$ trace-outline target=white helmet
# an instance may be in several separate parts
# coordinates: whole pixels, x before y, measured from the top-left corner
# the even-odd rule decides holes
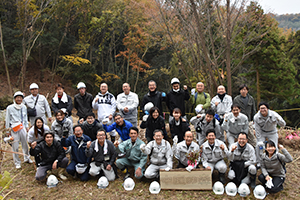
[[[98,188],[105,189],[109,184],[108,179],[104,176],[103,176],[99,178],[97,185]]]
[[[20,91],[16,91],[18,92],[15,92],[13,98],[16,98],[18,96],[22,96],[22,98],[24,98],[24,94]]]
[[[198,115],[202,110],[203,104],[198,104],[195,109],[195,111]]]
[[[171,85],[175,84],[176,83],[180,84],[180,82],[178,78],[173,78],[171,81]]]
[[[157,181],[154,181],[150,184],[149,189],[150,193],[153,194],[158,194],[160,191],[161,190],[160,185]]]
[[[238,193],[239,193],[241,197],[245,197],[249,195],[250,194],[250,190],[248,185],[245,183],[241,183],[239,187],[238,188]]]
[[[261,185],[257,185],[254,190],[253,193],[254,193],[254,197],[258,199],[264,199],[266,197],[266,193],[265,188]]]
[[[87,169],[87,165],[85,164],[78,163],[77,165],[76,163],[75,169],[76,167],[76,172],[79,174],[83,174],[86,170]]]
[[[213,192],[217,195],[223,195],[224,191],[224,186],[222,182],[218,181],[213,185]]]
[[[144,111],[148,111],[149,112],[152,107],[154,107],[153,103],[152,102],[148,102],[144,107]]]
[[[236,186],[233,182],[229,182],[226,186],[225,189],[227,195],[231,196],[235,196],[237,192],[237,187]]]
[[[81,82],[79,82],[77,86],[77,89],[83,88],[87,88],[86,87],[85,83]]]
[[[30,90],[33,89],[39,89],[39,87],[36,83],[32,83],[29,88]]]
[[[135,184],[132,178],[129,178],[125,179],[125,180],[123,184],[123,186],[126,191],[130,191],[133,190],[134,186],[135,188]]]
[[[47,179],[47,183],[46,183],[48,187],[48,188],[52,188],[57,186],[58,182],[58,180],[55,175],[50,175]]]

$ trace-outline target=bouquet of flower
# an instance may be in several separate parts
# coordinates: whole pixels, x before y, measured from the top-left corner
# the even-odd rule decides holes
[[[186,156],[188,160],[188,166],[192,166],[194,168],[197,166],[199,157],[200,157],[200,150],[196,150],[198,151],[191,151],[186,154]]]

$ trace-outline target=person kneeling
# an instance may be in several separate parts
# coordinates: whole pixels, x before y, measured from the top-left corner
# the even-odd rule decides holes
[[[101,169],[108,180],[109,181],[114,181],[116,177],[116,173],[114,169],[114,163],[116,159],[117,155],[114,146],[112,142],[108,140],[106,140],[106,131],[102,129],[99,129],[97,133],[97,138],[95,141],[91,142],[87,142],[86,155],[88,157],[94,158],[94,162],[91,162],[90,167],[89,173],[91,176],[95,176],[100,175]]]
[[[227,169],[227,166],[224,160],[225,157],[228,152],[228,150],[225,144],[221,141],[217,139],[216,140],[215,131],[213,130],[207,130],[206,135],[207,141],[203,144],[202,151],[202,161],[203,167],[207,169],[211,169],[212,174],[214,169],[214,168],[218,170],[219,174],[219,179],[224,185],[225,181],[225,173]]]
[[[90,161],[90,157],[89,159],[85,154],[85,150],[87,146],[87,142],[92,140],[88,137],[89,136],[83,134],[83,131],[80,125],[77,125],[73,127],[73,131],[75,135],[69,136],[67,139],[64,135],[62,139],[61,138],[61,143],[63,147],[70,147],[71,145],[71,159],[72,157],[71,163],[67,166],[66,170],[70,175],[75,176],[76,172],[78,174],[81,180],[82,181],[86,181],[89,179],[88,168],[87,166]]]
[[[35,176],[36,180],[40,181],[44,180],[47,175],[47,171],[52,169],[65,168],[67,167],[69,161],[65,154],[65,152],[63,148],[58,141],[54,140],[54,134],[51,132],[45,132],[44,135],[44,141],[43,141],[38,144],[34,141],[31,145],[30,151],[30,155],[35,156],[40,155],[41,160]],[[63,179],[67,179],[61,174],[59,174],[60,178]]]
[[[228,173],[228,178],[232,180],[233,178],[238,186],[240,183],[244,183],[248,184],[251,183],[251,187],[254,189],[255,188],[255,184],[256,174],[257,171],[255,166],[256,162],[255,150],[254,150],[253,146],[248,143],[248,136],[245,132],[241,132],[238,136],[238,142],[234,143],[230,146],[230,150],[228,152],[227,156],[231,163],[230,164],[230,169]]]
[[[272,193],[276,193],[282,190],[283,190],[283,184],[285,180],[286,172],[284,163],[287,163],[292,162],[293,158],[292,157],[289,153],[283,146],[284,145],[279,145],[279,150],[280,148],[283,154],[275,152],[277,151],[274,141],[268,140],[265,145],[266,151],[263,155],[260,162],[261,162],[261,167],[262,173],[258,178],[261,183],[265,186],[266,184],[269,185],[268,182],[269,182],[273,183],[268,187],[266,188],[267,192]]]
[[[134,167],[135,171],[135,176],[137,179],[141,179],[143,177],[143,173],[145,169],[145,165],[147,161],[147,155],[142,152],[140,148],[141,144],[146,144],[138,138],[138,129],[135,127],[131,127],[129,130],[129,135],[130,139],[127,140],[118,145],[118,151],[123,154],[125,154],[125,157],[121,158],[119,158],[116,162],[117,167],[124,173],[126,173],[125,178],[125,179],[129,177],[130,176],[127,167],[132,166]]]
[[[143,143],[140,147],[141,151],[145,154],[150,155],[150,163],[151,163],[148,167],[145,172],[145,177],[149,179],[154,178],[158,178],[159,176],[159,170],[164,168],[167,172],[168,171],[173,168],[172,167],[172,161],[173,155],[170,143],[167,141],[162,138],[164,138],[162,130],[155,130],[153,134],[154,134],[153,139],[154,137],[154,140],[148,143],[147,146]]]

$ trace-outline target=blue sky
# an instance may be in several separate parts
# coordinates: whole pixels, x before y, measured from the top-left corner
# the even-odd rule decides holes
[[[275,14],[291,14],[300,13],[300,0],[257,0],[264,10],[266,12],[271,12]]]

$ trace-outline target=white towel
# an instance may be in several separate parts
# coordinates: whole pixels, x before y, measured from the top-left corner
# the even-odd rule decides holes
[[[104,147],[103,151],[105,151],[103,153],[104,155],[107,154],[107,148],[108,146],[106,140],[104,142]],[[95,146],[94,150],[97,152],[99,151],[98,141],[94,142],[96,143]]]
[[[68,102],[67,94],[64,92],[63,93],[63,97],[62,95],[61,101],[64,103]],[[53,98],[53,102],[57,104],[59,103],[58,95],[57,92]]]

